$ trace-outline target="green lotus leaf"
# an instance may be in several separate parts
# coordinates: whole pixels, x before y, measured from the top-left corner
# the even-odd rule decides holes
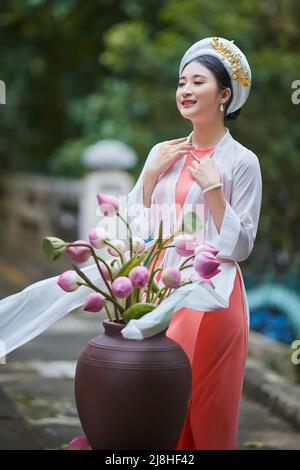
[[[123,319],[127,324],[130,320],[134,319],[138,319],[155,309],[157,305],[149,303],[138,303],[129,307],[123,314]]]
[[[129,272],[135,267],[141,264],[141,262],[145,259],[148,254],[149,253],[145,252],[143,253],[135,256],[129,260],[121,267],[116,276],[116,278],[122,276],[128,276]]]

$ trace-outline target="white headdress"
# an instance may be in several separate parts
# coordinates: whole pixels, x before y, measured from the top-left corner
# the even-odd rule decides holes
[[[193,44],[185,53],[181,60],[179,68],[179,78],[186,64],[200,56],[205,55],[211,55],[219,59],[226,69],[231,79],[233,96],[230,104],[226,111],[226,114],[230,114],[243,106],[247,99],[250,91],[251,83],[251,69],[245,56],[239,48],[234,43],[233,45],[234,40],[230,41],[226,39],[218,37],[208,37]]]

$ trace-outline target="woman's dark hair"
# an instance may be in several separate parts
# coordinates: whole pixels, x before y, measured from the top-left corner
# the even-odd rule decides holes
[[[194,59],[186,64],[185,67],[189,63],[195,61],[199,63],[204,66],[212,72],[217,82],[218,87],[220,91],[226,88],[230,88],[231,92],[231,96],[225,106],[225,115],[224,120],[233,120],[237,118],[240,114],[241,108],[227,115],[226,116],[226,112],[231,102],[233,97],[233,93],[230,76],[220,60],[213,56],[209,55],[203,55]]]

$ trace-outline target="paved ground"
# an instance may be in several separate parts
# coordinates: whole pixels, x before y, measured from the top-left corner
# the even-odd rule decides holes
[[[73,312],[58,322],[37,338],[8,355],[6,365],[0,365],[0,449],[62,449],[74,436],[82,433],[75,406],[73,384],[74,371],[77,357],[88,340],[103,331],[99,315],[80,312]],[[243,396],[239,426],[239,449],[300,449],[300,433],[285,421],[271,414],[267,408]],[[17,291],[10,281],[0,282],[0,297]]]

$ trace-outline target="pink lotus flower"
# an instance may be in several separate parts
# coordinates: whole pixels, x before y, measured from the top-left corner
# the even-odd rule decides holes
[[[90,258],[91,254],[91,250],[89,247],[85,246],[77,246],[79,247],[67,245],[66,252],[74,262],[79,263],[84,263]],[[72,243],[76,245],[79,244],[87,244],[87,242],[83,240],[78,240]]]
[[[179,269],[170,267],[170,268],[165,269],[162,273],[161,278],[166,287],[172,288],[176,288],[180,286],[181,278],[181,272]]]
[[[206,251],[201,252],[195,257],[193,265],[195,270],[202,279],[209,284],[214,288],[215,287],[213,283],[210,279],[222,270],[218,269],[219,265],[220,267],[220,263],[216,257],[213,253]]]
[[[80,287],[77,283],[77,282],[81,281],[80,277],[78,275],[75,271],[71,270],[67,270],[69,271],[66,271],[60,275],[57,281],[57,284],[64,290],[68,292],[72,292],[76,290]]]
[[[214,247],[210,245],[198,245],[195,250],[194,254],[197,255],[201,252],[209,252],[216,256],[219,251]]]
[[[113,240],[109,242],[113,245],[123,253],[124,253],[125,249],[126,249],[126,245],[125,245],[124,241],[120,240],[116,239],[118,240]],[[117,257],[119,256],[118,252],[111,247],[108,247],[107,250],[112,256]]]
[[[68,445],[68,450],[92,450],[92,449],[88,441],[85,436],[76,436]]]
[[[190,256],[194,255],[195,248],[196,248],[198,243],[196,240],[195,236],[191,234],[184,234],[180,236],[179,236],[174,239],[174,243],[176,252],[181,256],[187,257]]]
[[[112,290],[115,296],[119,298],[125,298],[129,296],[131,294],[133,286],[131,281],[128,277],[122,276],[120,276],[113,281],[112,286]]]
[[[92,246],[98,249],[105,248],[105,241],[109,241],[110,239],[109,233],[102,227],[99,227],[92,229],[89,234],[89,240]]]
[[[97,312],[101,311],[106,301],[105,297],[101,294],[96,292],[88,295],[84,304],[83,309],[85,311],[93,312]]]
[[[113,196],[103,195],[105,194],[97,194],[97,198],[102,214],[110,217],[115,215],[119,210],[119,202],[117,198]]]
[[[148,269],[146,267],[140,266],[135,266],[129,273],[129,277],[132,283],[133,287],[138,288],[144,288],[147,284],[148,281],[150,277],[150,273]]]

